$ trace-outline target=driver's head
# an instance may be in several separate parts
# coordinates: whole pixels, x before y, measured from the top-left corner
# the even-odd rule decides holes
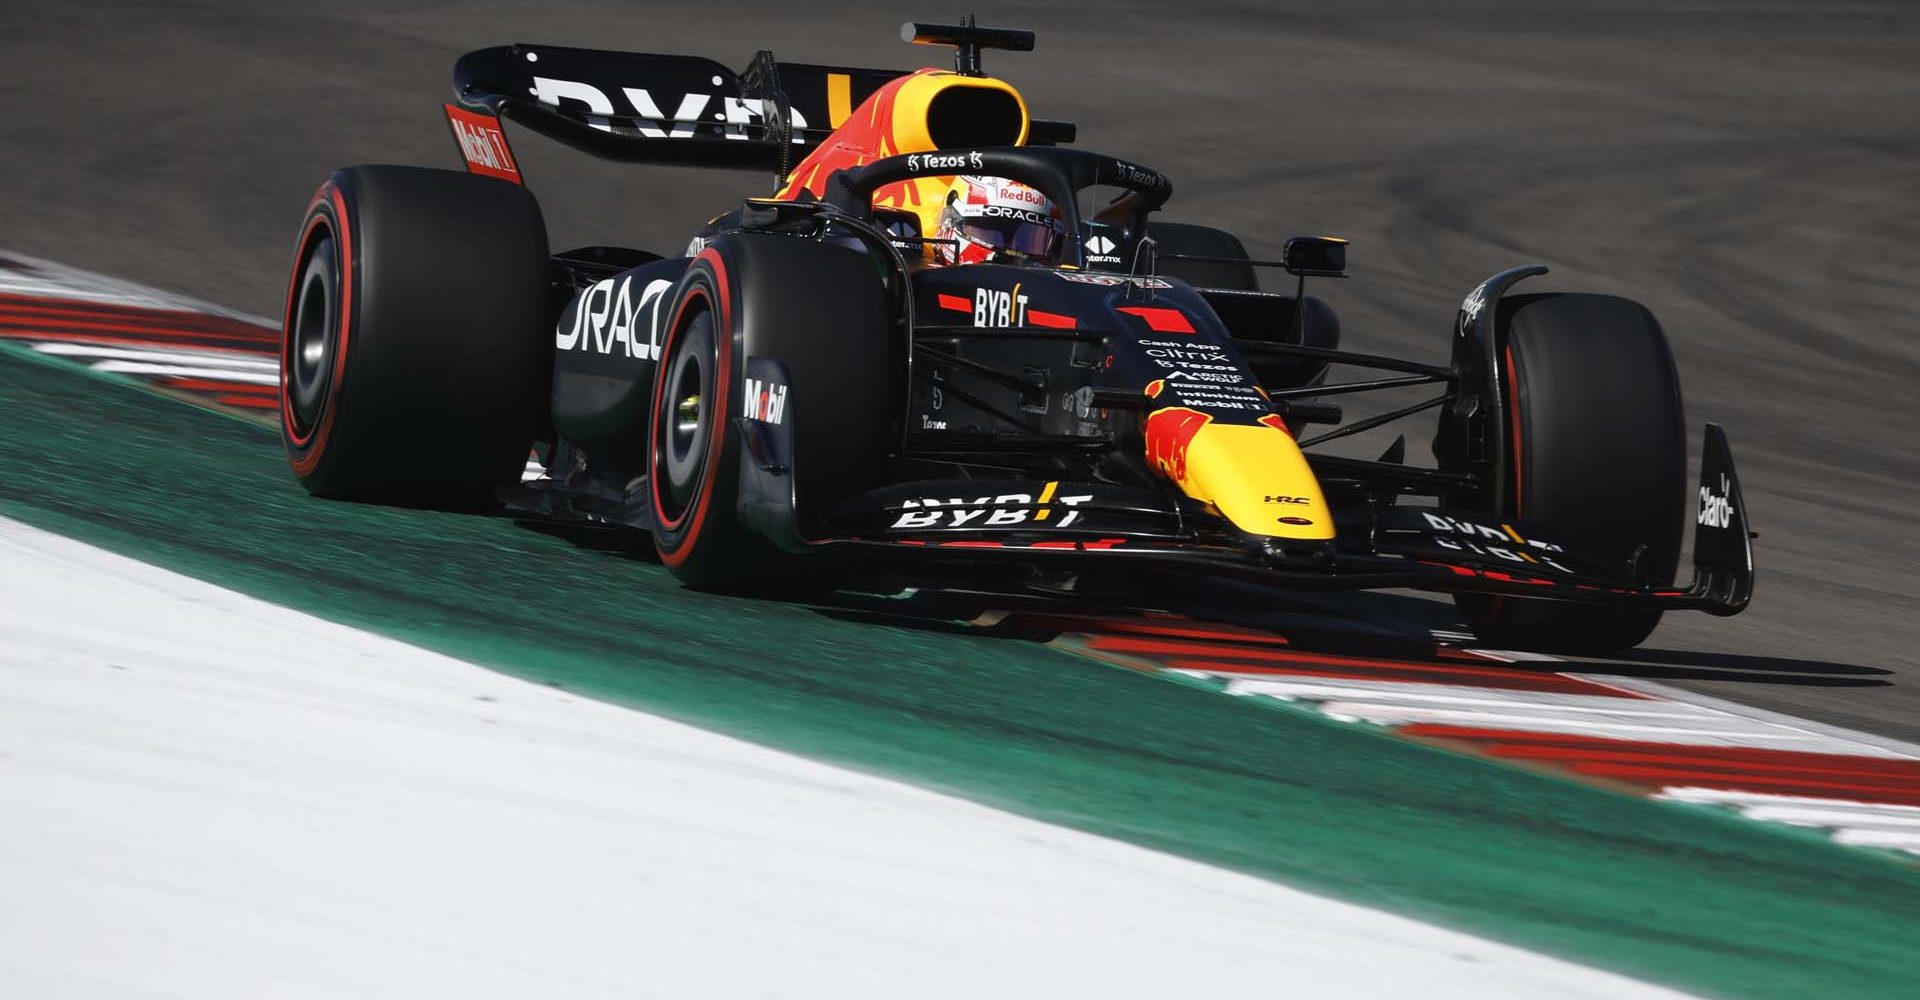
[[[1060,209],[1036,189],[1018,182],[994,177],[960,176],[949,189],[935,238],[953,242],[932,244],[934,259],[941,264],[981,263],[1003,255],[1054,263],[1065,242],[1065,225]]]

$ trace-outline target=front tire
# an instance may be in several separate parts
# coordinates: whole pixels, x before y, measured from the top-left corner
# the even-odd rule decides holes
[[[484,501],[493,487],[517,481],[526,461],[550,369],[552,312],[544,222],[532,194],[508,182],[456,172],[397,166],[359,166],[338,171],[316,192],[300,232],[283,320],[281,427],[287,458],[302,486],[316,496],[436,506],[465,506]]]
[[[1644,584],[1670,586],[1679,562],[1687,489],[1685,422],[1677,372],[1665,333],[1648,309],[1626,298],[1591,294],[1549,293],[1509,296],[1498,303],[1508,427],[1498,429],[1510,443],[1511,498],[1495,516],[1525,520],[1575,552],[1617,557],[1623,573],[1631,568]],[[1455,598],[1479,639],[1495,647],[1589,654],[1617,652],[1645,641],[1661,619],[1659,610],[1625,609],[1501,596],[1459,595]]]
[[[716,240],[695,259],[678,287],[665,336],[651,411],[647,464],[655,546],[663,563],[685,584],[701,589],[724,590],[765,587],[791,574],[804,546],[796,530],[825,506],[876,487],[884,475],[888,444],[904,406],[904,357],[885,283],[870,256],[850,249],[783,235],[735,233]],[[744,380],[752,357],[779,362],[789,382],[778,429],[792,432],[792,468],[781,474],[785,508],[795,529],[783,548],[743,516],[741,495],[748,468],[742,425],[750,416]]]

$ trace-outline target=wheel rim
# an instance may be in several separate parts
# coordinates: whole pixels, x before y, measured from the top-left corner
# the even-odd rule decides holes
[[[288,358],[290,407],[296,431],[304,435],[317,425],[323,411],[332,376],[337,330],[333,239],[324,237],[315,243],[301,282],[290,339]]]
[[[670,519],[679,517],[693,504],[703,480],[712,425],[713,374],[711,320],[705,311],[692,317],[667,368],[662,412],[657,415],[658,465],[655,471],[665,487],[660,496],[668,508],[661,512]]]

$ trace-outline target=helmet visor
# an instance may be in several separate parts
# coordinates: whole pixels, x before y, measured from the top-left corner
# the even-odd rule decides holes
[[[1052,225],[1013,218],[972,218],[964,221],[963,228],[967,237],[978,243],[997,249],[1011,251],[1032,257],[1047,257],[1054,247],[1056,233]]]

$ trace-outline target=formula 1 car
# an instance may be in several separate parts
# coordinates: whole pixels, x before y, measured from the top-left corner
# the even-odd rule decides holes
[[[1164,174],[1122,158],[1075,149],[1074,125],[1031,118],[1023,95],[980,69],[982,49],[1032,50],[1031,32],[981,27],[907,24],[906,41],[953,46],[956,68],[906,72],[779,62],[763,50],[741,74],[706,59],[524,44],[478,50],[459,59],[448,117],[467,172],[369,165],[337,171],[315,195],[297,240],[284,320],[282,430],[297,478],[315,495],[427,505],[495,498],[514,516],[636,532],[687,585],[724,589],[883,565],[931,575],[990,567],[1095,580],[1173,571],[1298,588],[1414,588],[1453,594],[1480,638],[1497,647],[1606,652],[1639,644],[1669,608],[1732,615],[1748,606],[1754,581],[1747,516],[1724,433],[1708,424],[1697,495],[1693,582],[1675,587],[1687,502],[1685,427],[1675,365],[1659,322],[1640,304],[1608,295],[1510,292],[1545,266],[1514,267],[1478,284],[1451,320],[1450,361],[1430,364],[1341,350],[1339,320],[1304,279],[1345,274],[1346,242],[1321,236],[1290,239],[1278,261],[1254,260],[1231,233],[1158,219],[1173,190]],[[610,160],[771,170],[777,188],[717,217],[675,255],[604,246],[550,253],[541,212],[508,145],[502,119]],[[1007,178],[1042,194],[1063,212],[1064,245],[1051,259],[1008,251],[979,262],[930,267],[942,194],[957,175]],[[1433,468],[1407,464],[1403,439],[1373,461],[1311,452],[1314,445],[1434,410]],[[1340,395],[1427,384],[1435,396],[1343,425]],[[1260,291],[1258,267],[1284,270],[1292,291]],[[1329,383],[1330,365],[1388,373]],[[545,473],[522,484],[531,448]]]

